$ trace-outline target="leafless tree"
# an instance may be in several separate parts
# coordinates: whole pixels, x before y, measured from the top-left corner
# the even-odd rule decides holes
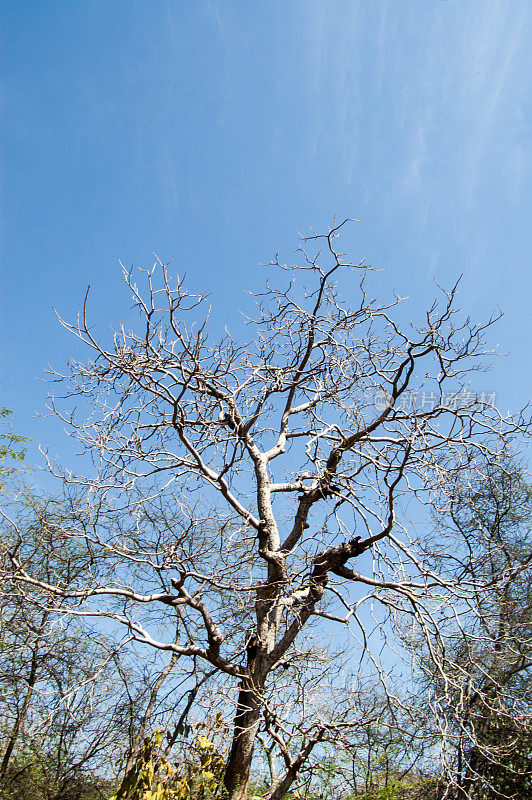
[[[89,478],[64,471],[61,478],[85,498],[84,508],[64,529],[63,536],[83,543],[92,555],[91,567],[67,585],[40,580],[12,547],[11,558],[16,581],[46,598],[68,603],[71,614],[107,617],[124,626],[137,641],[215,669],[229,687],[235,685],[233,732],[225,770],[226,796],[234,800],[246,798],[257,732],[280,746],[281,711],[268,714],[268,702],[283,671],[292,675],[305,660],[304,629],[310,628],[329,640],[334,623],[349,631],[356,656],[368,662],[384,686],[390,662],[381,656],[383,640],[392,637],[395,621],[407,614],[423,635],[442,671],[447,668],[434,643],[439,641],[438,608],[454,608],[458,620],[477,590],[477,576],[463,575],[459,581],[434,569],[435,543],[406,526],[418,507],[446,500],[441,488],[450,475],[475,472],[476,458],[496,458],[506,441],[529,430],[524,415],[503,416],[489,399],[473,394],[469,382],[473,373],[486,367],[485,335],[497,316],[479,325],[462,316],[455,304],[456,287],[441,293],[418,325],[401,323],[403,306],[398,296],[380,304],[369,295],[369,268],[352,263],[336,246],[342,223],[325,234],[313,234],[302,241],[297,266],[274,260],[275,284],[269,282],[246,319],[248,335],[235,339],[228,330],[218,336],[205,296],[191,293],[160,261],[142,274],[142,289],[127,269],[123,275],[141,321],[137,329],[118,328],[110,345],[99,341],[88,323],[86,306],[77,324],[60,321],[91,353],[88,362],[72,361],[66,374],[53,373],[63,392],[51,404],[95,466]],[[299,753],[286,750],[284,770],[266,794],[275,800],[287,791],[310,754],[329,730],[327,720],[305,731]]]
[[[436,559],[439,572],[459,581],[475,578],[477,589],[474,601],[456,624],[454,609],[440,613],[441,640],[436,647],[437,660],[422,645],[420,665],[425,676],[425,696],[432,714],[440,719],[440,729],[447,731],[443,741],[447,784],[456,797],[469,799],[525,797],[532,788],[532,585],[532,492],[522,463],[509,453],[504,453],[497,459],[477,459],[477,476],[453,475],[447,490],[451,503],[447,511],[438,521],[439,540],[462,541],[462,547],[446,548]]]
[[[189,687],[181,690],[183,704],[178,703],[179,686],[168,681],[179,654],[156,651],[140,659],[128,635],[114,642],[103,632],[99,633],[68,613],[69,609],[12,579],[12,572],[6,558],[8,528],[0,534],[0,718],[0,784],[8,787],[13,796],[19,791],[42,792],[52,800],[60,800],[85,780],[85,771],[91,771],[104,790],[110,790],[109,776],[122,764],[127,774],[137,758],[145,737],[156,727],[168,727],[178,711],[183,724],[190,708],[189,697],[198,693]],[[37,578],[46,583],[53,581],[68,585],[81,573],[84,577],[93,563],[92,554],[73,539],[65,539],[60,532],[76,514],[72,500],[40,496],[36,490],[18,481],[3,493],[6,504],[14,494],[9,512],[19,536],[18,555]],[[192,668],[198,683],[201,688],[201,670]],[[180,684],[186,683],[187,672],[181,670]],[[85,788],[90,791],[94,788],[89,780]]]

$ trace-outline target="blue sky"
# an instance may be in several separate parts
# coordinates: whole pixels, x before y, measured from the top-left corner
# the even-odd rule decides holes
[[[213,303],[229,324],[245,301],[242,290],[261,286],[261,265],[279,249],[287,258],[297,244],[297,231],[326,228],[334,217],[357,217],[344,242],[355,258],[386,269],[380,285],[409,296],[414,316],[435,292],[434,278],[447,286],[463,272],[461,306],[477,320],[499,305],[509,313],[492,337],[509,355],[486,380],[486,389],[497,391],[504,409],[524,404],[530,395],[531,128],[532,8],[526,0],[270,0],[83,0],[2,0],[1,11],[1,324],[0,403],[15,410],[14,427],[60,454],[66,449],[57,425],[34,416],[43,409],[48,387],[40,380],[49,361],[59,370],[77,349],[56,322],[51,306],[73,319],[91,283],[91,318],[102,335],[127,312],[129,302],[120,285],[119,258],[127,265],[152,264],[154,252],[188,275],[191,287],[213,291]]]

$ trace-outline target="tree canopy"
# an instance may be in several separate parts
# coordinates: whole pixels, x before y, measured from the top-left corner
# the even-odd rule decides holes
[[[111,620],[135,641],[174,655],[176,667],[195,680],[209,672],[232,712],[232,742],[225,763],[225,793],[230,800],[246,799],[256,741],[274,749],[283,767],[266,789],[269,800],[281,800],[327,743],[358,734],[377,720],[361,700],[363,683],[379,684],[388,707],[397,699],[390,664],[396,648],[403,653],[405,623],[424,643],[426,655],[443,682],[452,682],[458,659],[444,649],[445,619],[451,614],[458,631],[465,631],[486,576],[473,569],[478,555],[462,529],[430,536],[411,523],[430,506],[451,514],[454,500],[447,487],[481,480],[485,462],[497,463],[512,444],[530,431],[526,414],[503,415],[489,399],[474,392],[470,380],[485,367],[491,351],[485,339],[497,316],[475,324],[456,308],[457,286],[443,290],[418,323],[405,323],[400,297],[378,302],[370,294],[371,269],[351,261],[337,247],[342,224],[303,240],[296,265],[271,262],[272,275],[246,318],[248,336],[233,338],[229,322],[221,336],[209,330],[209,307],[205,295],[192,292],[160,262],[142,272],[140,287],[132,271],[123,272],[139,321],[135,328],[118,327],[111,342],[99,341],[90,325],[87,299],[78,323],[61,322],[89,351],[87,361],[71,361],[68,371],[52,374],[59,387],[51,405],[92,462],[93,470],[84,475],[51,467],[71,495],[70,517],[55,529],[55,537],[87,555],[86,567],[63,580],[41,576],[25,553],[14,522],[10,555],[14,581],[39,603],[85,618]],[[347,661],[331,639],[334,625],[348,632],[349,651],[358,667],[348,680],[339,681],[334,663]],[[463,560],[464,568],[455,575],[439,557],[443,553]],[[504,570],[488,579],[498,585],[509,578]]]

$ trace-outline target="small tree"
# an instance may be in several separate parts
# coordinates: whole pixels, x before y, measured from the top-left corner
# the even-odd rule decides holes
[[[440,522],[441,536],[462,537],[463,546],[437,559],[440,572],[449,574],[453,580],[473,579],[477,585],[476,601],[458,629],[448,617],[443,623],[447,668],[443,674],[430,656],[424,662],[431,693],[436,689],[434,706],[448,730],[450,725],[448,778],[458,796],[477,800],[526,797],[532,792],[532,580],[532,491],[523,467],[512,455],[502,454],[497,460],[477,458],[479,474],[476,479],[454,476],[447,489],[451,502],[449,509]]]
[[[190,293],[179,279],[174,283],[161,262],[145,272],[141,290],[128,270],[123,273],[141,321],[137,332],[121,326],[108,346],[95,338],[84,313],[78,324],[62,323],[92,353],[87,363],[72,362],[67,374],[54,373],[67,398],[82,406],[75,414],[54,398],[53,407],[92,459],[96,470],[88,478],[62,472],[63,481],[85,492],[85,509],[63,529],[64,537],[84,543],[93,556],[91,566],[68,585],[44,581],[12,550],[13,575],[20,584],[69,604],[73,613],[107,617],[124,626],[137,641],[213,667],[226,688],[234,708],[232,741],[225,767],[225,792],[231,800],[245,799],[257,732],[282,748],[280,732],[294,717],[275,687],[283,670],[294,682],[310,661],[304,631],[329,639],[332,623],[351,629],[360,661],[370,665],[384,686],[387,669],[382,659],[382,639],[390,636],[397,615],[407,613],[431,643],[441,635],[432,609],[441,603],[461,610],[473,601],[477,582],[466,575],[459,583],[433,571],[436,543],[408,532],[404,507],[437,502],[445,478],[474,470],[478,454],[497,456],[506,440],[529,429],[523,416],[507,417],[469,389],[470,374],[485,365],[484,335],[494,320],[475,325],[455,310],[455,286],[429,308],[419,326],[400,325],[399,298],[380,304],[368,296],[368,267],[351,263],[335,246],[341,225],[303,240],[300,264],[291,267],[275,260],[280,286],[267,285],[248,321],[249,339],[237,342],[228,331],[214,338],[209,332],[205,296]],[[323,691],[317,683],[300,697],[306,711],[298,749],[284,752],[284,773],[267,789],[268,798],[281,800],[316,746],[339,731],[365,722],[359,719],[341,721],[338,707],[330,718],[309,714],[313,701],[319,709]],[[340,284],[356,298],[352,305],[341,299]]]
[[[20,446],[28,442],[29,438],[13,433],[12,429],[5,430],[5,421],[12,413],[11,409],[0,408],[0,421],[1,425],[0,434],[0,488],[2,487],[7,477],[16,471],[16,467],[12,466],[12,461],[21,463],[24,459],[25,453],[25,448]]]
[[[12,507],[3,511],[5,526],[0,537],[0,719],[0,796],[3,790],[12,798],[67,800],[72,796],[89,799],[112,787],[111,775],[121,761],[127,774],[135,763],[145,737],[155,725],[172,722],[166,693],[172,693],[171,711],[177,708],[175,686],[165,686],[179,656],[155,651],[154,657],[140,663],[126,641],[113,642],[102,632],[96,631],[56,601],[45,604],[45,597],[13,580],[11,570],[6,563],[7,537],[15,527],[18,533],[17,555],[41,582],[55,581],[67,585],[91,568],[91,556],[75,539],[67,540],[59,533],[75,514],[76,502],[40,497],[33,488],[23,487],[16,493]],[[183,723],[187,715],[186,699],[198,692],[193,688],[184,692]]]
[[[113,684],[119,648],[84,626],[56,602],[45,604],[45,598],[12,580],[6,564],[6,536],[10,529],[5,527],[0,538],[0,718],[0,794],[15,798],[32,798],[45,797],[49,800],[67,800],[71,797],[90,798],[97,796],[98,774],[89,778],[88,771],[97,772],[100,766],[108,770],[109,754],[122,744],[123,729],[115,712],[120,702],[119,692]],[[16,524],[20,537],[18,556],[31,566],[33,574],[44,582],[57,581],[66,586],[87,567],[87,553],[72,543],[55,540],[54,531],[63,524],[67,510],[65,504],[50,498],[41,500],[34,491],[20,490],[14,510],[17,514]],[[109,783],[102,779],[99,783],[108,787]]]

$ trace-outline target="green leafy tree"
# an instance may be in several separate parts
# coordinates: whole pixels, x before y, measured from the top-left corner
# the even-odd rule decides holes
[[[0,411],[0,489],[6,478],[14,473],[17,468],[11,462],[19,463],[23,462],[25,455],[25,449],[20,446],[26,443],[31,439],[16,434],[9,430],[5,430],[7,418],[11,417],[12,411],[2,407]]]

